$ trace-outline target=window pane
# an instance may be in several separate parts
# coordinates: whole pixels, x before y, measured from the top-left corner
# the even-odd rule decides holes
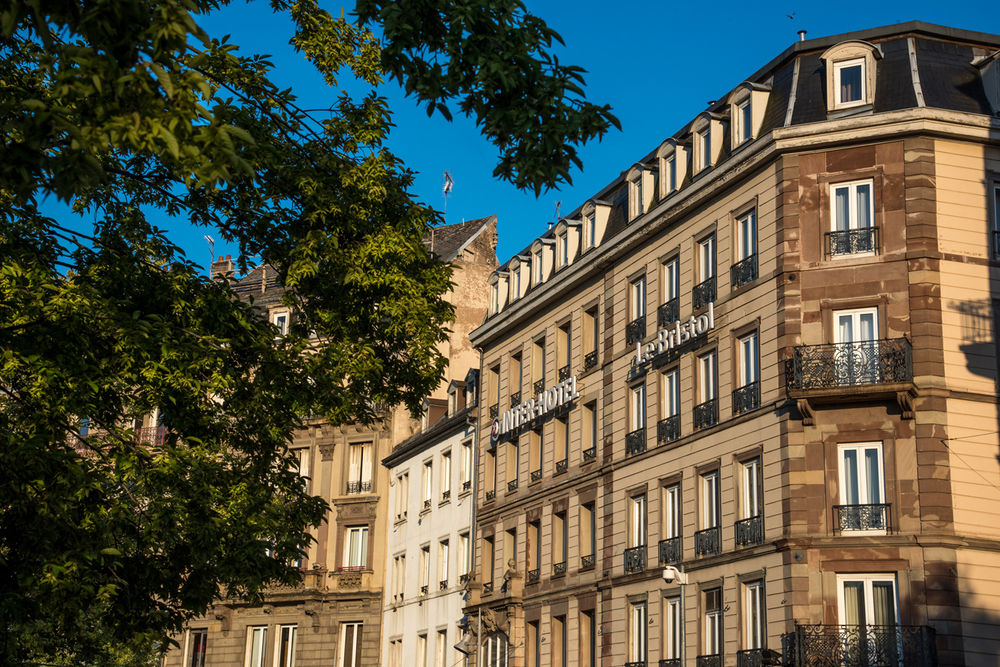
[[[895,603],[894,588],[893,582],[883,582],[873,582],[872,587],[873,591],[873,608],[874,616],[873,621],[875,625],[896,625]]]
[[[863,66],[859,64],[840,69],[840,102],[844,103],[858,101],[862,99],[862,76]]]
[[[856,189],[857,195],[856,223],[855,228],[868,228],[872,226],[872,222],[870,214],[871,206],[871,184],[867,183],[866,184],[858,185]]]
[[[850,187],[839,187],[834,190],[835,210],[835,230],[839,231],[843,231],[850,228],[849,200]]]
[[[864,604],[864,583],[860,581],[849,581],[843,583],[844,605],[845,616],[844,620],[846,625],[857,625],[866,624],[866,620]]]

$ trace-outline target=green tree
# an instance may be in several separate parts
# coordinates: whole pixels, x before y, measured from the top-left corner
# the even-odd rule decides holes
[[[384,76],[397,80],[431,114],[469,114],[500,153],[495,175],[535,192],[569,181],[578,147],[618,124],[608,109],[584,101],[580,70],[559,64],[551,50],[558,36],[516,0],[360,0],[353,16],[334,18],[311,0],[271,0],[271,6],[294,20],[292,43],[313,62],[337,96],[329,114],[317,118],[269,80],[271,62],[204,33],[197,19],[223,3],[217,0],[29,0],[0,5],[0,430],[0,662],[112,663],[132,660],[108,645],[139,651],[203,610],[220,595],[257,599],[266,585],[296,583],[299,574],[287,565],[308,543],[302,529],[320,523],[328,506],[305,492],[286,445],[305,414],[320,414],[335,422],[373,420],[376,403],[417,405],[441,377],[445,361],[435,348],[452,313],[444,298],[450,270],[428,254],[420,240],[439,216],[410,195],[411,175],[385,145],[391,113],[376,88]],[[165,214],[190,220],[277,268],[294,320],[283,338],[223,280],[208,280],[149,218]],[[133,424],[157,410],[168,435],[149,438]],[[369,87],[362,95],[336,94],[341,76]],[[77,214],[72,220],[51,214],[55,199]]]

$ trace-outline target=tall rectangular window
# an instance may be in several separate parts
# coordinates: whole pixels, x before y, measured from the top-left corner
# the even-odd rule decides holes
[[[208,638],[208,629],[193,629],[189,631],[188,642],[188,656],[187,667],[205,667],[206,663],[206,658]]]
[[[674,417],[680,413],[680,385],[679,370],[677,367],[664,371],[661,376],[662,399],[661,408],[661,413],[664,418]]]
[[[993,256],[996,257],[1000,256],[1000,182],[993,184],[993,218],[992,247]]]
[[[845,107],[863,104],[866,100],[865,69],[865,58],[861,57],[834,63],[834,77],[835,107]]]
[[[544,338],[534,342],[532,349],[532,381],[535,383],[544,382],[546,376],[545,363],[545,343]]]
[[[487,583],[492,583],[494,579],[495,549],[495,540],[493,536],[484,537],[484,546],[482,556],[483,582]]]
[[[669,156],[666,162],[667,164],[667,189],[668,193],[676,191],[678,186],[677,172],[678,174],[676,154]]]
[[[749,97],[733,105],[733,111],[734,145],[738,145],[752,138],[753,130],[751,100]]]
[[[522,354],[519,352],[511,355],[510,362],[509,379],[509,383],[511,387],[511,391],[515,393],[522,391],[523,369]],[[513,402],[510,407],[514,407]]]
[[[722,592],[720,588],[705,590],[703,594],[704,616],[703,639],[703,649],[705,655],[722,655],[722,635],[723,615]]]
[[[580,610],[578,629],[579,631],[579,642],[578,663],[580,667],[597,667],[597,640],[596,617],[594,609]]]
[[[716,240],[714,234],[703,239],[698,242],[697,265],[699,282],[703,282],[715,276],[716,262]]]
[[[295,662],[297,635],[297,625],[280,625],[278,628],[278,640],[275,647],[275,658],[274,663],[275,667],[295,667]]]
[[[539,630],[539,621],[530,621],[526,623],[526,640],[525,638],[527,667],[542,667],[541,653],[542,638]]]
[[[596,515],[594,502],[589,502],[580,504],[579,524],[579,547],[582,559],[593,558],[596,553]],[[589,562],[588,566],[594,564]]]
[[[449,575],[450,547],[450,541],[446,539],[439,540],[438,557],[438,574],[439,590],[444,590],[448,587]]]
[[[516,439],[508,441],[505,460],[505,467],[509,492],[517,489],[518,482],[519,452],[519,441]]]
[[[645,664],[647,659],[647,603],[643,601],[630,602],[629,635],[629,662]]]
[[[499,390],[500,376],[500,368],[499,363],[487,369],[486,386],[487,392],[487,404],[492,407],[498,404],[500,394]]]
[[[516,564],[518,560],[517,557],[517,532],[516,528],[512,528],[505,531],[504,535],[503,556],[505,564],[512,561]]]
[[[363,629],[363,624],[360,622],[349,622],[345,623],[341,623],[340,658],[339,667],[362,667],[361,654],[361,644]]]
[[[529,573],[533,571],[540,570],[540,566],[542,558],[542,540],[541,522],[536,520],[527,522],[528,558],[527,569]],[[529,574],[529,583],[533,583],[531,579],[533,575]],[[534,576],[539,576],[538,571]]]
[[[885,505],[883,456],[881,442],[839,445],[839,470],[840,488],[839,529],[843,531],[859,530],[886,530],[888,526],[887,506]]]
[[[553,513],[552,536],[552,553],[554,569],[553,574],[564,574],[566,570],[566,565],[568,550],[568,528],[566,512],[562,511]]]
[[[447,657],[447,629],[442,629],[437,632],[436,637],[435,667],[451,667]]]
[[[565,379],[563,375],[568,377],[570,368],[571,354],[571,328],[569,322],[557,328],[556,345],[557,365],[559,366],[560,380]]]
[[[665,658],[669,660],[680,660],[682,656],[683,634],[681,597],[674,597],[664,598],[663,613],[663,653]]]
[[[560,472],[566,469],[568,457],[569,429],[569,421],[568,417],[559,417],[554,420],[554,433],[555,437],[554,448],[554,455],[556,468],[556,472]]]
[[[754,331],[738,339],[739,361],[739,386],[745,386],[757,383],[759,380],[759,353],[758,332]]]
[[[743,614],[744,622],[744,649],[754,649],[765,648],[765,613],[763,581],[758,580],[744,584],[743,588],[744,598],[743,602],[744,606]]]
[[[567,649],[567,638],[566,617],[561,615],[552,617],[551,629],[552,649],[551,661],[552,667],[567,667],[568,662]]]
[[[420,587],[420,591],[422,595],[426,595],[429,591],[430,571],[430,545],[428,544],[420,547],[418,567],[419,565],[419,579],[418,583]]]
[[[736,223],[736,257],[737,261],[745,260],[757,254],[757,228],[756,211],[753,209],[737,218]]]
[[[458,556],[460,559],[460,566],[459,570],[461,575],[467,575],[472,571],[471,552],[471,545],[470,536],[468,532],[459,533],[459,549]]]
[[[663,539],[669,539],[680,537],[681,533],[681,488],[679,483],[676,483],[663,487],[662,528]]]
[[[831,234],[829,234],[829,253],[833,256],[874,253],[877,248],[874,221],[873,179],[834,184],[830,185],[831,199]]]
[[[592,363],[596,364],[596,355],[598,348],[598,342],[599,338],[598,329],[598,316],[596,306],[585,311],[583,315],[583,346],[585,355],[595,355]],[[584,361],[586,366],[587,360]]]
[[[264,667],[266,657],[265,653],[267,644],[267,632],[268,628],[265,626],[247,626],[247,638],[245,663],[245,667]]]
[[[568,234],[565,233],[558,236],[557,242],[558,246],[559,266],[564,267],[569,264],[569,253]]]
[[[440,488],[442,500],[446,500],[450,497],[451,489],[452,458],[450,450],[443,453],[441,458],[440,479]]]
[[[646,427],[646,392],[644,383],[641,383],[629,388],[630,406],[630,420],[629,427],[630,431],[635,431]]]
[[[407,516],[408,497],[408,486],[409,476],[408,471],[398,475],[397,474],[395,494],[395,515],[396,520],[401,520]]]
[[[716,352],[717,351],[713,350],[709,352],[699,356],[697,361],[698,369],[698,394],[700,403],[705,403],[714,400],[717,395]]]
[[[472,440],[461,442],[460,451],[460,461],[461,471],[462,491],[467,491],[471,489],[471,485],[473,469],[473,461]]]
[[[667,303],[677,299],[679,295],[680,289],[679,257],[676,256],[669,259],[662,264],[661,274],[662,302]]]
[[[742,481],[741,518],[746,519],[762,515],[762,508],[761,463],[760,458],[754,458],[741,463]]]
[[[542,435],[540,430],[533,430],[529,432],[528,445],[529,470],[532,482],[539,481],[542,476]]]
[[[426,667],[427,663],[427,634],[418,634],[417,638],[416,653],[416,667]]]
[[[588,249],[596,246],[596,216],[594,213],[590,213],[585,216],[584,226],[586,230],[584,230],[586,242],[586,246]]]
[[[427,461],[423,463],[422,472],[422,493],[423,509],[425,510],[430,508],[433,495],[432,478],[433,465],[432,461]]]
[[[343,558],[344,568],[359,570],[367,568],[369,527],[367,526],[346,527],[346,531]]]
[[[630,282],[629,297],[630,321],[637,320],[645,315],[646,293],[646,285],[645,276],[640,276]]]
[[[598,432],[597,407],[596,402],[591,402],[584,405],[581,414],[582,444],[584,460],[591,460],[596,457],[596,452],[598,440]]]
[[[348,494],[367,493],[372,491],[372,477],[373,443],[369,442],[350,444],[349,449]]]
[[[700,476],[701,486],[701,528],[704,529],[714,528],[720,525],[719,484],[719,472],[717,470],[705,473]]]
[[[406,558],[405,554],[398,554],[393,557],[392,586],[392,596],[394,601],[403,597],[406,572],[405,571]]]
[[[647,514],[646,493],[630,496],[629,501],[629,548],[633,548],[646,545],[647,543]]]
[[[699,159],[698,166],[700,171],[711,166],[711,132],[710,128],[706,128],[696,134],[696,146]]]

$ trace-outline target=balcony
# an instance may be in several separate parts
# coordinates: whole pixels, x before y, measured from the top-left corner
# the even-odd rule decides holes
[[[596,349],[585,355],[584,360],[584,371],[588,370],[596,366],[598,361],[598,353]]]
[[[596,558],[594,554],[589,554],[581,557],[581,562],[580,569],[582,570],[589,569],[594,567],[596,563]]]
[[[708,655],[697,656],[696,661],[696,667],[722,667],[722,656],[719,654],[714,654]]]
[[[757,255],[754,254],[738,262],[731,267],[731,286],[734,289],[744,286],[753,282],[758,279],[758,268]]]
[[[693,426],[695,430],[699,430],[711,427],[718,423],[718,399],[714,398],[695,406],[693,412]]]
[[[682,667],[682,661],[678,658],[672,658],[670,659],[660,659],[658,663],[658,667]]]
[[[760,405],[760,386],[759,382],[753,382],[735,390],[732,395],[732,409],[734,415],[742,414],[757,409]]]
[[[825,233],[827,254],[832,257],[860,254],[876,254],[878,250],[879,227],[865,227],[865,228],[833,231]]]
[[[764,648],[751,649],[741,650],[737,652],[737,667],[753,667],[776,666],[782,664],[781,655],[776,651]]]
[[[491,502],[495,500],[496,494],[496,490],[487,490],[485,493],[485,502]]]
[[[905,338],[897,338],[847,343],[801,346],[795,347],[792,359],[785,361],[786,386],[791,397],[807,395],[811,396],[852,394],[887,391],[899,391],[912,382],[912,351],[910,342]]]
[[[545,389],[545,384],[544,379],[540,379],[533,383],[533,390],[536,395],[544,391]]]
[[[556,462],[555,467],[555,474],[557,475],[566,472],[568,469],[568,459],[565,458]]]
[[[347,494],[351,495],[355,494],[368,493],[372,491],[372,481],[348,481],[347,486]]]
[[[553,576],[561,576],[566,574],[567,564],[565,560],[564,561],[555,563],[553,565]]]
[[[646,545],[639,545],[625,550],[624,555],[624,570],[625,574],[631,574],[644,572],[646,568]]]
[[[463,480],[461,488],[463,492],[471,490],[471,480]]]
[[[630,345],[642,340],[645,335],[645,331],[646,327],[645,322],[645,315],[640,315],[626,325],[625,334],[626,332],[626,343]]]
[[[493,419],[498,417],[499,411],[499,403],[494,404],[489,406],[488,410],[489,418]]]
[[[441,492],[441,502],[446,502],[450,500],[451,495],[451,491],[449,490],[445,490]]]
[[[657,321],[658,327],[662,328],[666,327],[674,322],[679,320],[679,299],[675,297],[659,306],[657,312]]]
[[[695,556],[713,555],[721,553],[721,527],[715,526],[704,530],[696,531],[694,535],[695,545]]]
[[[560,382],[564,381],[570,377],[570,365],[568,364],[558,369],[558,378]]]
[[[707,306],[709,302],[714,302],[716,298],[716,278],[712,276],[695,286],[692,292],[692,304],[694,309],[699,309]]]
[[[531,472],[531,481],[532,483],[540,481],[542,478],[543,474],[541,469]]]
[[[735,522],[734,527],[736,547],[741,547],[752,546],[762,544],[763,540],[763,517],[759,515]]]
[[[597,454],[597,450],[596,445],[587,449],[583,450],[583,461],[588,462],[596,459]]]
[[[665,444],[677,440],[680,436],[680,414],[661,419],[657,424],[657,440],[659,444]]]
[[[518,391],[511,393],[510,398],[510,405],[512,408],[521,404],[521,393],[522,392]]]
[[[625,450],[627,456],[640,454],[646,451],[646,447],[645,428],[641,428],[626,434],[625,441]]]
[[[467,572],[466,574],[461,574],[459,578],[459,583],[463,586],[469,582],[470,576]]]
[[[448,589],[448,581],[446,580],[441,580],[439,583],[439,590],[444,591]]]
[[[519,480],[516,479],[508,481],[507,486],[507,492],[510,493],[515,492],[518,488],[518,481]]]
[[[833,508],[836,515],[836,525],[840,532],[851,531],[875,531],[890,532],[890,504],[864,504],[862,505],[837,505]]]
[[[679,536],[658,541],[658,561],[659,565],[667,565],[681,562],[683,556],[682,551],[682,538]]]
[[[424,596],[428,594],[429,590],[429,586],[427,585],[422,585],[420,588],[420,594]]]
[[[644,659],[639,661],[629,661],[625,663],[625,667],[647,667],[647,663]]]
[[[422,511],[426,511],[431,509],[431,504],[432,504],[430,499],[424,499],[422,505]]]
[[[785,657],[785,664],[797,667],[858,667],[879,666],[932,667],[937,665],[934,630],[927,626],[803,625],[798,625],[791,637],[783,638],[790,652]]]
[[[534,584],[539,582],[540,578],[540,568],[535,568],[527,571],[526,576],[526,584]]]

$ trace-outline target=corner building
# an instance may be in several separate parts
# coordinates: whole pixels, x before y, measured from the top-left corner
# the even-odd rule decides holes
[[[914,22],[795,43],[687,124],[492,274],[490,315],[471,337],[483,353],[477,490],[475,577],[466,610],[480,666],[717,665],[995,665],[1000,649],[1000,508],[996,328],[1000,277],[1000,37]],[[546,400],[546,390],[571,380],[578,394],[568,403]]]

